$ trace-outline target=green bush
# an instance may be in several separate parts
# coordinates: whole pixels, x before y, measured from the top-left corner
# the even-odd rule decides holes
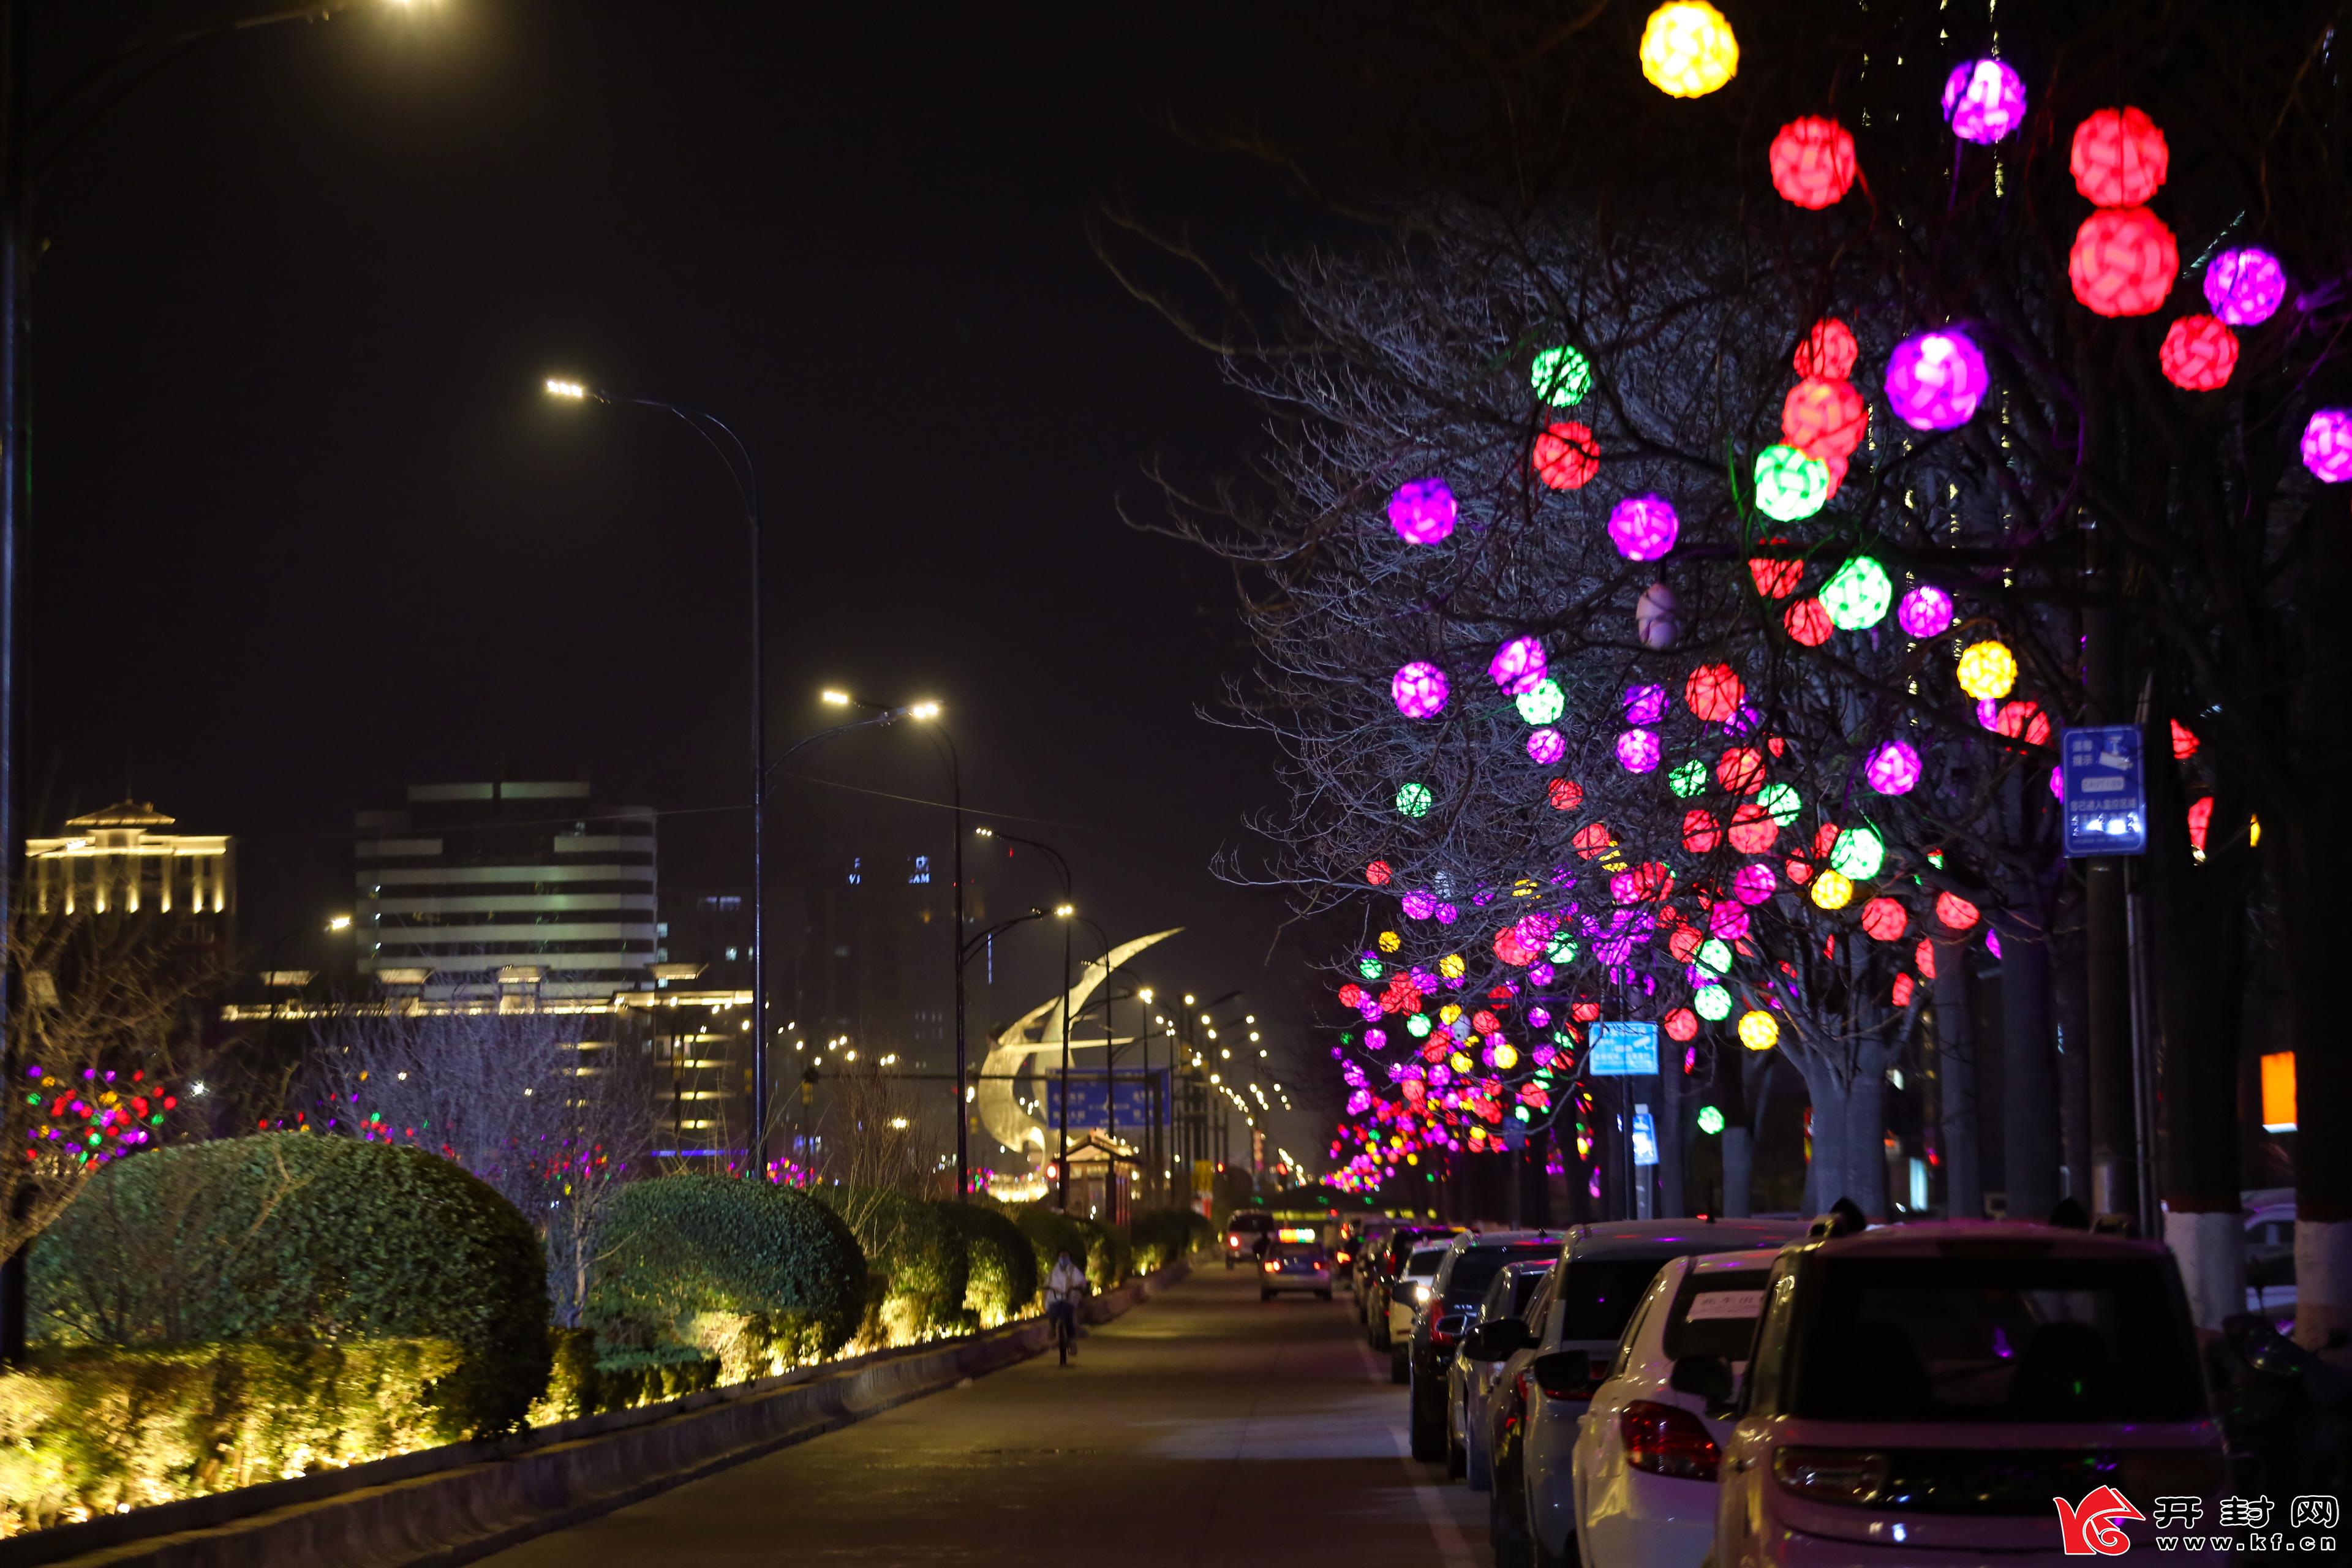
[[[1013,1212],[1015,1224],[1029,1242],[1042,1287],[1059,1254],[1066,1250],[1074,1260],[1088,1268],[1090,1284],[1094,1283],[1089,1247],[1091,1238],[1081,1222],[1041,1203],[1021,1205]]]
[[[959,1231],[936,1205],[887,1189],[832,1186],[817,1188],[817,1196],[838,1212],[865,1251],[869,1276],[866,1298],[873,1320],[866,1338],[885,1344],[908,1344],[934,1333],[962,1331],[975,1325],[964,1310],[968,1280],[965,1244]]]
[[[944,1199],[936,1205],[962,1238],[966,1254],[967,1279],[964,1305],[982,1329],[996,1327],[1028,1310],[1038,1296],[1039,1271],[1027,1239],[1010,1216],[993,1205],[979,1201],[961,1204]]]
[[[697,1346],[677,1345],[600,1354],[593,1331],[583,1329],[556,1330],[553,1365],[546,1394],[531,1412],[533,1425],[544,1425],[644,1405],[717,1386],[723,1379],[722,1359]]]
[[[263,1340],[365,1341],[432,1338],[457,1345],[461,1359],[426,1394],[443,1425],[459,1432],[488,1435],[519,1426],[546,1384],[551,1357],[541,1246],[520,1214],[487,1184],[448,1161],[415,1149],[286,1131],[155,1150],[110,1164],[32,1249],[32,1298],[37,1335],[63,1342],[172,1346]]]
[[[459,1437],[432,1391],[461,1367],[466,1353],[453,1342],[429,1340],[252,1342],[146,1349],[91,1345],[42,1346],[22,1371],[0,1376],[0,1535],[378,1458]]]
[[[1132,1259],[1130,1242],[1124,1229],[1095,1218],[1077,1218],[1076,1222],[1087,1236],[1086,1265],[1091,1291],[1098,1293],[1115,1289],[1130,1278]]]
[[[1135,1212],[1129,1227],[1136,1269],[1148,1274],[1185,1258],[1201,1247],[1213,1243],[1214,1234],[1206,1218],[1192,1211],[1181,1209],[1150,1209]]]
[[[595,1246],[599,1261],[583,1305],[583,1319],[595,1333],[599,1364],[619,1364],[614,1358],[692,1345],[718,1356],[730,1381],[819,1359],[845,1344],[859,1324],[867,1270],[859,1245],[836,1214],[794,1189],[706,1174],[682,1174],[635,1182],[614,1194],[600,1218]]]

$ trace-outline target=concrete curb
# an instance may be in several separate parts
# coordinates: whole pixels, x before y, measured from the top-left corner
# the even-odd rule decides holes
[[[318,1477],[174,1503],[0,1542],[0,1568],[455,1568],[529,1539],[583,1521],[1034,1355],[1051,1344],[1048,1324],[1034,1320],[950,1343],[866,1357],[845,1367],[704,1393],[626,1414],[636,1419],[616,1430],[596,1430],[609,1416],[566,1424],[510,1445],[456,1445]],[[1086,1303],[1087,1321],[1105,1322],[1185,1278],[1191,1265],[1180,1262]]]

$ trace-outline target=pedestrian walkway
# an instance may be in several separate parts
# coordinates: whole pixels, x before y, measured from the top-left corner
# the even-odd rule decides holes
[[[1068,1369],[1043,1356],[484,1560],[501,1568],[640,1563],[660,1568],[927,1564],[1024,1568],[1099,1562],[1131,1568],[1277,1564],[1284,1568],[1478,1568],[1486,1562],[1483,1500],[1445,1481],[1442,1468],[1405,1458],[1405,1391],[1388,1383],[1386,1359],[1370,1356],[1346,1305],[1290,1297],[1261,1304],[1252,1275],[1214,1266],[1087,1336]]]

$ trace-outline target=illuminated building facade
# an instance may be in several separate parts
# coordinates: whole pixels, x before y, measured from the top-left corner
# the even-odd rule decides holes
[[[176,820],[148,803],[127,801],[68,820],[59,837],[27,839],[26,852],[31,906],[36,914],[114,913],[199,918],[213,942],[224,954],[234,951],[236,906],[235,840],[226,835],[188,835],[173,832]]]

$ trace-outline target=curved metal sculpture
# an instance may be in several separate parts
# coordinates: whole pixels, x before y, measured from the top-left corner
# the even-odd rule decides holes
[[[1087,962],[1066,996],[1048,997],[997,1036],[982,1065],[975,1100],[985,1131],[1005,1147],[1034,1156],[1046,1149],[1046,1126],[1022,1108],[1015,1094],[1015,1082],[1034,1057],[1062,1049],[1065,1021],[1082,1013],[1088,1000],[1113,971],[1144,950],[1177,933],[1183,928],[1171,928],[1114,946],[1106,959]],[[1108,1036],[1108,1045],[1130,1044],[1131,1039]],[[1074,1041],[1074,1047],[1103,1045],[1105,1040]],[[1032,1029],[1040,1030],[1038,1038],[1029,1038]]]

